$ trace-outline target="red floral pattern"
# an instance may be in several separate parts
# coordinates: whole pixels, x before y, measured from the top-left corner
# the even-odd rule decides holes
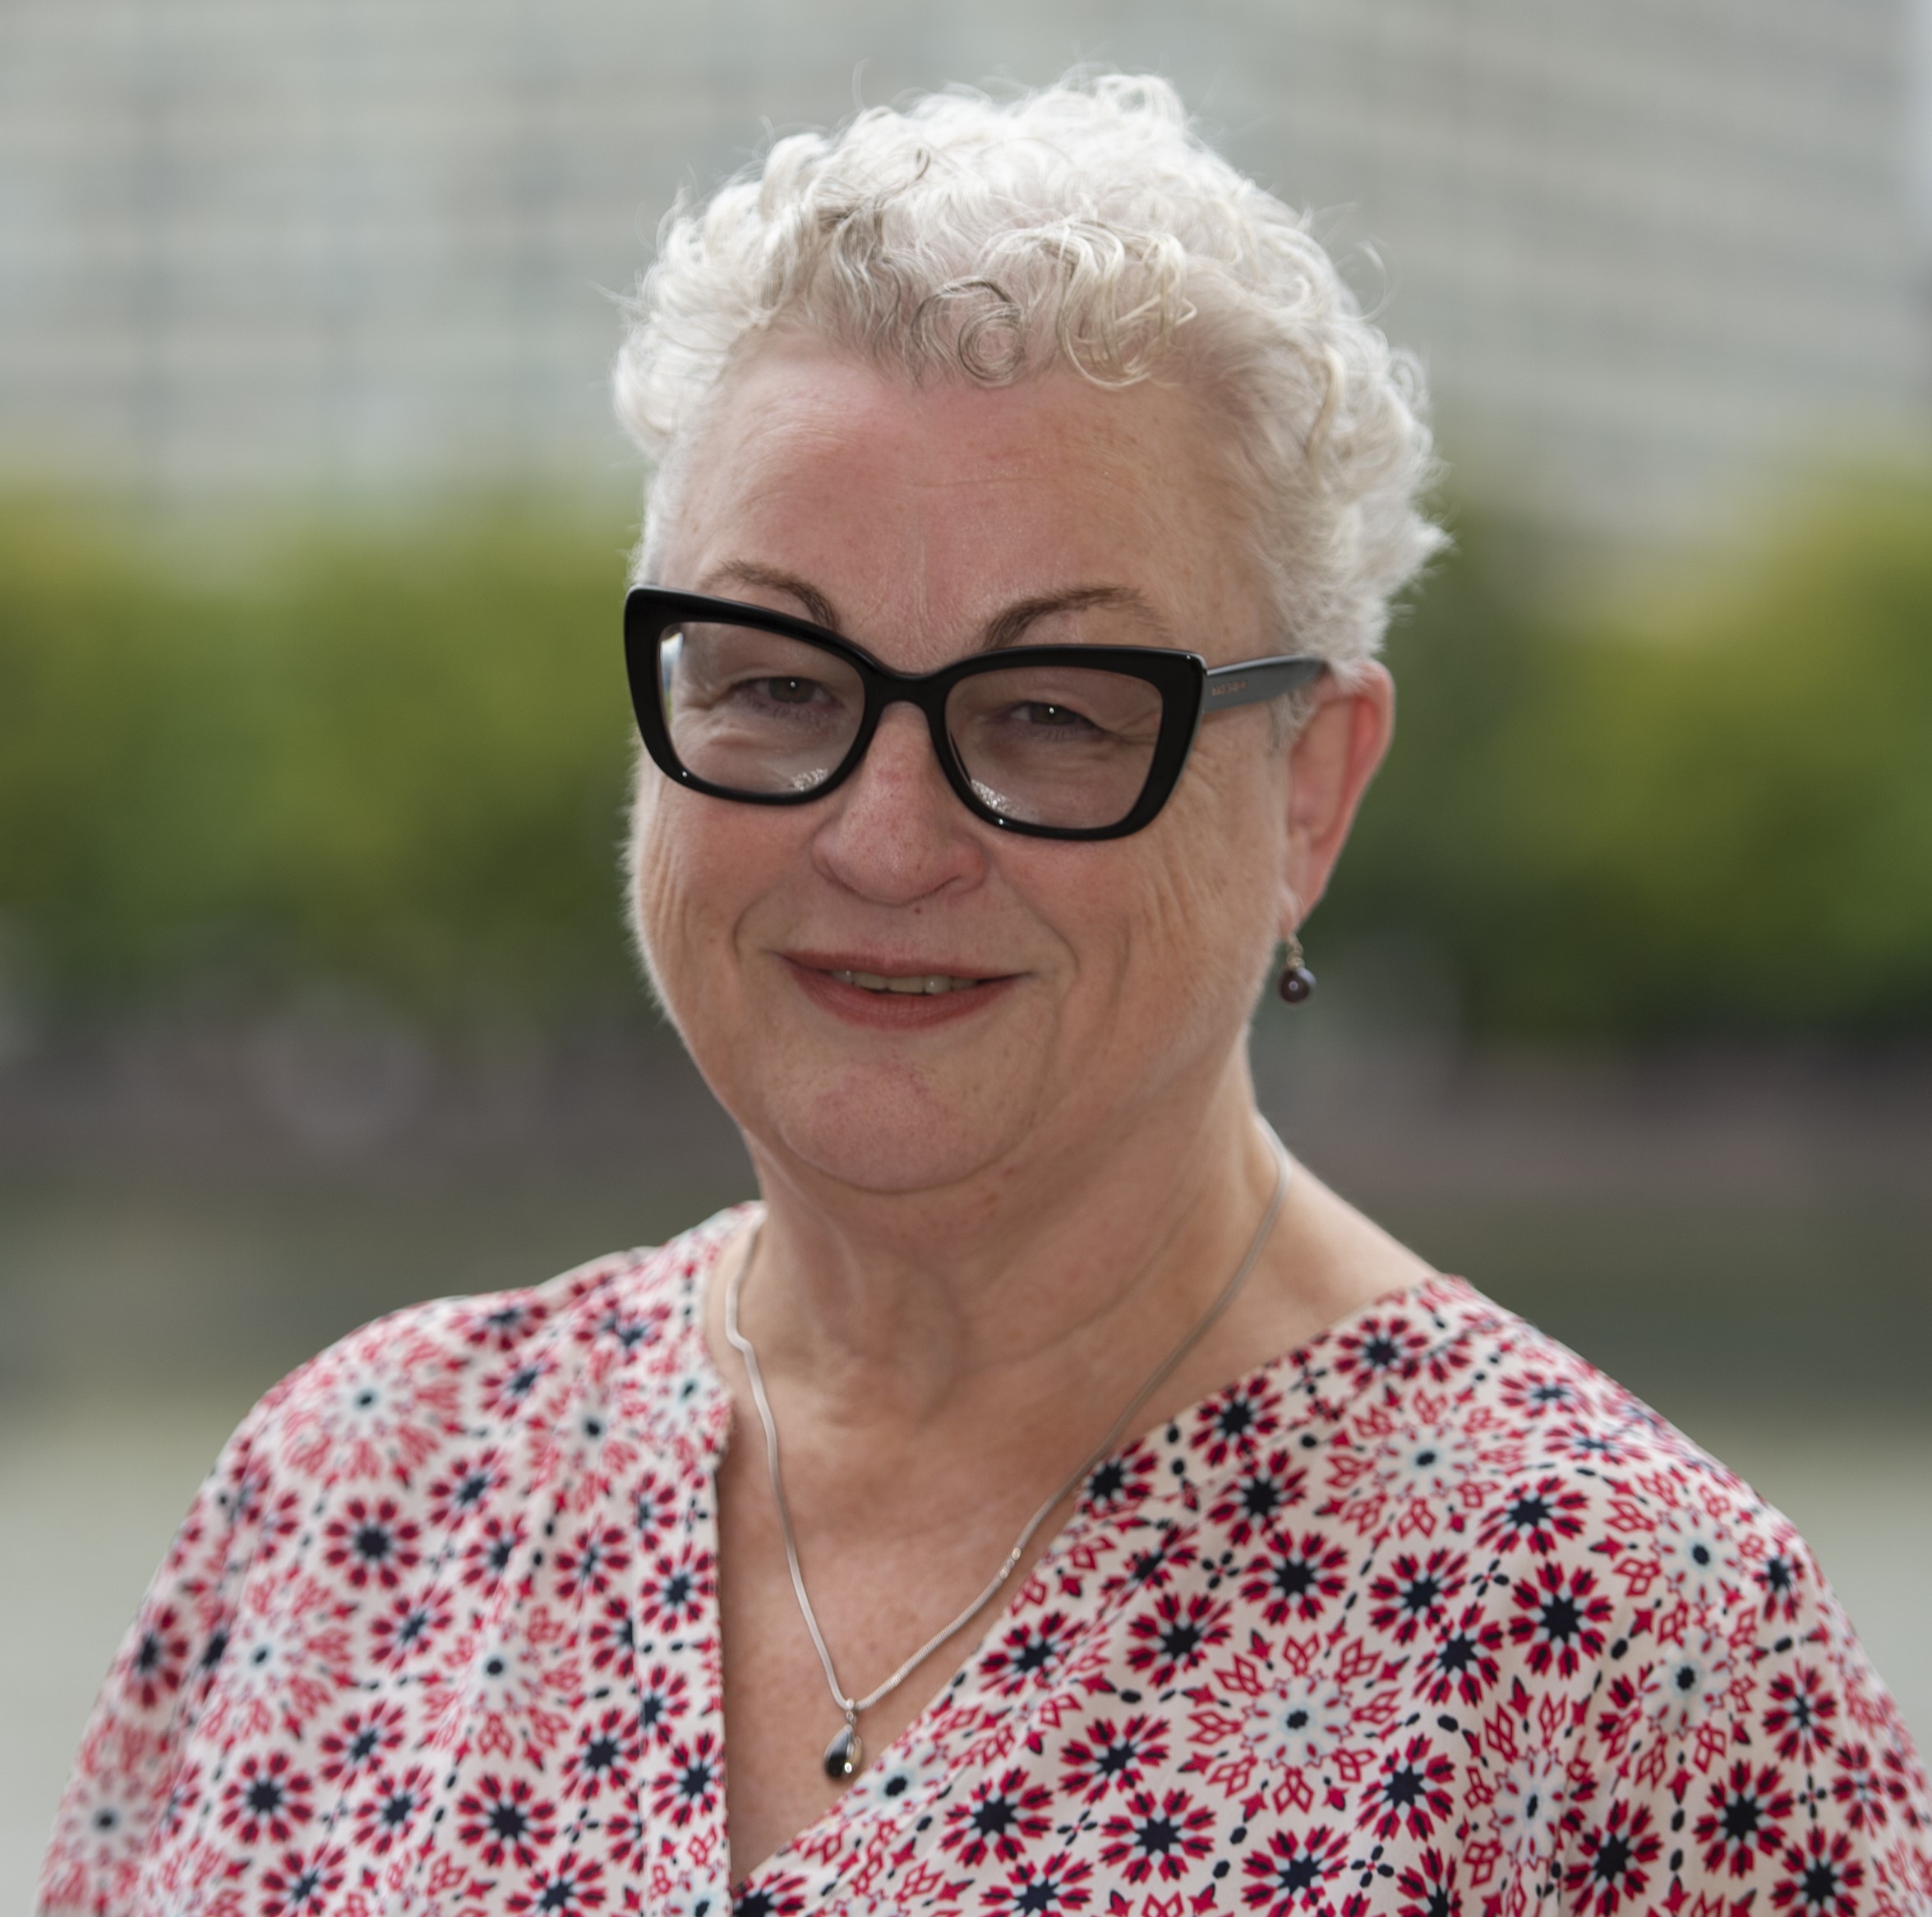
[[[1617,1386],[1459,1281],[1439,1280],[1381,1302],[1129,1446],[1094,1472],[1072,1520],[953,1682],[823,1818],[735,1887],[737,1917],[812,1912],[1067,1913],[1086,1917],[1514,1917],[1547,1910],[1591,1917],[1902,1917],[1932,1908],[1925,1782],[1899,1720],[1790,1524]],[[121,1652],[85,1735],[45,1869],[44,1909],[168,1917],[483,1917],[483,1913],[728,1917],[713,1480],[731,1413],[701,1331],[700,1301],[731,1214],[658,1251],[608,1259],[526,1293],[424,1306],[369,1326],[293,1375],[249,1416],[193,1508]]]

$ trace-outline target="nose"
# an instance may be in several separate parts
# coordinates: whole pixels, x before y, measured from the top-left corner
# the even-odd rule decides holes
[[[945,780],[924,716],[908,703],[896,703],[885,708],[860,766],[831,798],[832,812],[813,840],[814,861],[825,875],[865,899],[887,905],[909,905],[946,890],[968,887],[984,876],[986,858],[971,816]]]

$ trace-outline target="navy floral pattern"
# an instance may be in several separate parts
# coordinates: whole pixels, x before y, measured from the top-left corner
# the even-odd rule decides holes
[[[154,1917],[568,1917],[1077,1913],[1082,1917],[1516,1917],[1540,1910],[1601,1917],[1903,1917],[1932,1909],[1925,1781],[1898,1717],[1791,1525],[1624,1390],[1459,1280],[1440,1279],[1381,1301],[1123,1449],[1093,1473],[1071,1522],[952,1683],[826,1816],[734,1887],[727,1880],[713,1481],[731,1414],[699,1322],[703,1284],[737,1213],[656,1251],[610,1258],[528,1292],[422,1306],[371,1325],[302,1367],[250,1414],[199,1497],[122,1649],[85,1735],[45,1869],[43,1909]]]

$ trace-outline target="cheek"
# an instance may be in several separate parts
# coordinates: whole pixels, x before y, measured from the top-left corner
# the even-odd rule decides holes
[[[662,938],[664,929],[674,921],[669,906],[674,890],[673,858],[665,828],[662,781],[652,766],[641,763],[634,777],[628,846],[629,905],[639,948],[655,979],[663,961]]]
[[[699,993],[713,991],[731,976],[731,968],[716,963],[716,947],[730,933],[757,883],[756,847],[741,843],[745,822],[717,803],[676,789],[647,765],[639,773],[632,808],[629,861],[630,904],[638,942],[658,998],[680,1030]]]
[[[627,878],[626,905],[634,937],[653,996],[676,1029],[683,1031],[684,1023],[677,1001],[679,977],[683,970],[668,935],[678,922],[673,862],[663,827],[662,783],[653,768],[643,765],[634,781],[625,866]]]
[[[1273,818],[1266,778],[1252,755],[1198,751],[1169,809],[1172,827],[1147,889],[1144,919],[1127,930],[1153,961],[1143,968],[1170,999],[1173,1016],[1188,1029],[1245,1020],[1275,942],[1277,818]]]

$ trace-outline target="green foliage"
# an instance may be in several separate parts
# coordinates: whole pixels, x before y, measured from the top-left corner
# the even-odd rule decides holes
[[[1446,575],[1430,584],[1390,648],[1404,706],[1399,743],[1339,877],[1328,923],[1426,940],[1449,959],[1477,1031],[1572,1036],[1814,1035],[1860,1041],[1932,1034],[1932,494],[1907,487],[1856,489],[1779,528],[1761,560],[1658,630],[1543,631],[1524,613],[1508,548],[1473,530]]]
[[[356,980],[428,1018],[550,1015],[634,992],[620,922],[616,862],[629,734],[616,623],[624,575],[621,529],[497,505],[383,531],[342,528],[278,542],[246,581],[222,588],[191,584],[183,568],[138,560],[71,517],[14,511],[0,537],[0,902],[63,1005],[82,1007],[196,983],[243,998],[312,977]]]
[[[207,568],[133,543],[84,514],[0,501],[0,919],[34,963],[54,1010],[109,1009],[192,988],[234,1009],[307,979],[359,984],[426,1021],[550,1020],[642,1002],[624,945],[616,858],[630,732],[617,635],[624,528],[514,504],[466,507],[379,529],[345,525],[265,545],[246,576],[211,584]],[[1476,1033],[1610,1039],[1719,1033],[1885,1039],[1932,1035],[1932,497],[1897,488],[1849,495],[1787,528],[1765,557],[1661,632],[1596,630],[1533,612],[1535,551],[1474,523],[1397,629],[1390,649],[1403,703],[1398,742],[1316,926],[1321,949],[1359,934],[1427,947],[1448,968]]]

